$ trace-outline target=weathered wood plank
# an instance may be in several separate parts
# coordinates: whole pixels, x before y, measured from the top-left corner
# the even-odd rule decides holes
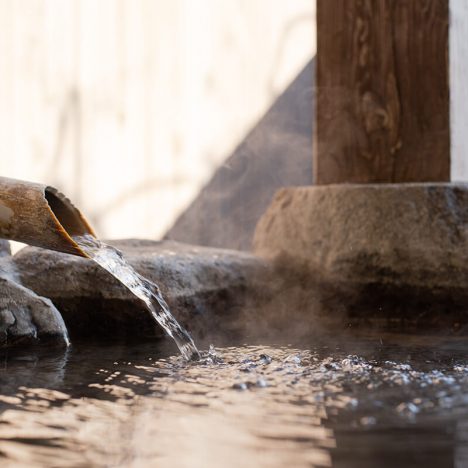
[[[360,183],[383,182],[445,181],[450,179],[450,149],[448,59],[448,0],[317,0],[317,83],[315,167],[314,174],[316,184],[355,182]]]

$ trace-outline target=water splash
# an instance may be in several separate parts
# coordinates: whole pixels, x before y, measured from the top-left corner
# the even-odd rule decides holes
[[[138,298],[143,301],[153,317],[169,336],[173,338],[185,360],[193,360],[197,359],[201,356],[190,335],[177,321],[172,314],[157,285],[137,273],[134,269],[123,257],[122,253],[118,250],[89,235],[75,236],[73,239],[79,246],[90,258],[113,276],[122,284],[127,288]]]

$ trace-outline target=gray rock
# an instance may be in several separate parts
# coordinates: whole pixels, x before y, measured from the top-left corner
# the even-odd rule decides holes
[[[303,285],[303,294],[320,301],[327,316],[352,321],[363,318],[388,324],[405,322],[409,325],[439,325],[446,322],[456,327],[468,321],[468,184],[423,184],[338,185],[282,189],[277,193],[271,205],[258,224],[254,242],[256,254],[275,261],[278,268],[288,271],[289,281]]]
[[[161,290],[174,314],[198,339],[228,330],[235,331],[239,325],[238,320],[239,311],[257,294],[259,283],[265,280],[270,271],[265,261],[248,254],[233,251],[189,246],[170,241],[159,242],[140,240],[111,241],[109,243],[123,251],[125,257],[137,271],[159,285]],[[136,298],[123,286],[91,260],[36,248],[28,247],[17,253],[13,259],[19,271],[22,284],[40,295],[50,298],[62,314],[72,339],[79,336],[118,337],[139,338],[161,336],[162,332]]]
[[[14,267],[9,259],[2,258],[0,262],[0,347],[5,347],[27,342],[33,343],[44,341],[64,344],[68,344],[68,335],[65,325],[61,316],[50,300],[39,296],[19,284]]]

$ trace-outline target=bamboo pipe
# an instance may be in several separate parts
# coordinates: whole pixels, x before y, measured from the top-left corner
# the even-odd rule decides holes
[[[62,193],[50,186],[29,182],[0,177],[0,238],[13,240],[48,249],[84,257],[88,257],[73,240],[73,236],[89,234],[95,237],[94,232],[80,212]]]

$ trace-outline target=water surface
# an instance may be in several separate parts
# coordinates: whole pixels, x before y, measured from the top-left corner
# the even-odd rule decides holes
[[[219,348],[205,354],[199,363],[188,363],[172,349],[146,344],[96,345],[76,344],[66,352],[56,350],[5,354],[1,358],[0,383],[0,466],[57,466],[64,467],[111,466],[238,467],[331,466],[346,467],[403,466],[468,466],[468,360],[464,340],[452,338],[376,336],[342,339],[322,337],[299,343],[261,343]]]

